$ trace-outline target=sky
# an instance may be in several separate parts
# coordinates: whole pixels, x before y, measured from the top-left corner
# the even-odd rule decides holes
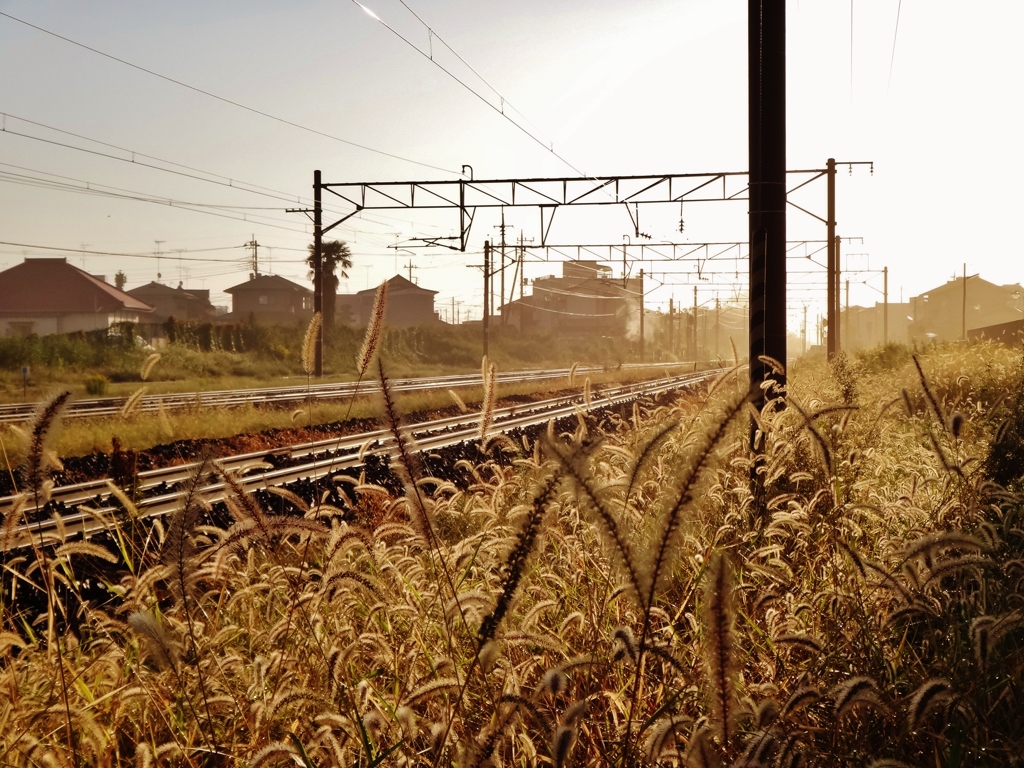
[[[475,180],[745,171],[747,163],[746,3],[735,0],[516,0],[323,0],[144,3],[122,0],[0,0],[0,270],[29,257],[59,256],[110,281],[122,269],[129,289],[153,280],[210,290],[215,304],[230,303],[223,289],[248,279],[253,238],[259,243],[259,269],[309,285],[303,259],[313,234],[308,218],[285,209],[310,206],[314,168],[329,182],[454,180],[470,164]],[[839,166],[836,215],[846,273],[851,305],[882,301],[882,268],[888,267],[890,302],[925,292],[964,271],[1003,285],[1024,280],[1016,214],[1022,207],[1018,30],[1024,26],[1024,4],[1002,0],[969,4],[932,0],[790,0],[787,4],[787,164],[790,169],[822,169],[828,157],[874,165]],[[419,248],[415,238],[457,235],[458,213],[451,211],[362,212],[328,234],[349,243],[355,264],[340,290],[361,291],[398,272],[437,292],[437,307],[478,318],[482,308],[482,241],[499,239],[500,209],[479,210],[465,252]],[[745,201],[641,206],[641,228],[656,242],[740,242],[748,239]],[[670,297],[689,306],[697,284],[699,304],[742,297],[747,262],[728,250],[698,277],[696,262],[629,264],[649,274],[647,306],[665,309]],[[547,240],[560,245],[637,241],[632,223],[621,205],[560,211]],[[810,245],[795,248],[789,264],[789,322],[825,311],[824,252]],[[537,208],[506,208],[509,239],[541,240]],[[824,240],[825,224],[793,207],[787,223],[790,240]],[[825,182],[821,178],[790,198],[819,217],[825,217]],[[524,272],[528,279],[560,273],[557,255],[532,250]],[[350,212],[327,194],[325,224]],[[621,275],[621,255],[609,264]]]

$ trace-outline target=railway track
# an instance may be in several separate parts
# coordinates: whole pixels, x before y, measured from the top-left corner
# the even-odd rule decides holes
[[[390,453],[393,441],[387,429],[221,458],[216,461],[226,470],[239,472],[239,483],[248,492],[303,481],[320,482],[333,475],[361,467],[372,456],[378,459]],[[8,549],[28,547],[31,537],[47,539],[90,534],[102,530],[106,524],[99,518],[120,514],[105,479],[53,488],[50,502],[40,509],[29,501],[25,511],[29,524],[19,526]],[[182,492],[178,486],[198,468],[197,462],[139,473],[139,500],[137,505],[141,516],[147,518],[168,514],[177,508]],[[535,425],[574,414],[587,407],[580,395],[554,398],[495,410],[492,434]],[[434,451],[477,439],[479,431],[479,414],[461,414],[457,416],[406,425],[422,453]],[[718,375],[718,369],[605,388],[591,398],[591,410],[696,384]],[[222,481],[212,480],[203,484],[201,495],[213,504],[225,497],[225,487]],[[0,498],[0,511],[6,515],[14,501],[14,497]]]
[[[265,388],[147,395],[142,397],[135,408],[136,412],[157,412],[161,407],[167,410],[177,410],[200,407],[228,408],[250,406],[278,406],[302,402],[311,397],[321,401],[351,398],[356,392],[356,382],[340,382]],[[394,391],[406,393],[436,389],[456,389],[481,385],[480,373],[396,379],[392,382]],[[72,401],[65,412],[65,418],[100,418],[119,415],[127,399],[126,397],[83,399]],[[568,376],[570,369],[542,369],[504,372],[498,372],[498,382],[504,384],[549,381]],[[31,417],[36,409],[36,403],[0,403],[0,423],[22,422]],[[626,364],[623,369],[665,369],[694,364],[690,363],[668,364]],[[358,395],[368,395],[378,390],[379,386],[375,380],[362,382],[358,388]],[[576,372],[581,375],[605,371],[599,367],[579,367]]]

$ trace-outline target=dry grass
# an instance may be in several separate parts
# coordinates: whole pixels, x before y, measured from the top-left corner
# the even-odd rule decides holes
[[[345,486],[342,509],[290,496],[290,513],[271,515],[241,492],[228,505],[232,523],[224,529],[198,523],[204,500],[194,497],[149,538],[131,528],[131,516],[109,522],[109,539],[53,549],[47,560],[5,559],[0,656],[0,762],[11,765],[138,764],[567,766],[720,765],[1015,765],[1024,747],[1020,698],[1024,683],[1024,550],[1019,497],[992,486],[979,469],[992,435],[994,398],[1012,385],[1017,356],[986,344],[966,350],[939,350],[888,370],[810,368],[791,372],[791,407],[762,412],[764,494],[752,495],[743,380],[727,379],[712,394],[597,422],[581,416],[507,458],[480,460],[466,486],[421,476],[417,462],[405,456],[397,400],[386,400],[406,490],[398,497],[365,482]],[[61,585],[45,608],[55,626],[74,625],[60,636],[37,634],[10,596],[42,589],[45,568]],[[83,570],[101,554],[124,565],[106,606],[79,600]],[[52,668],[59,657],[68,684],[56,683]]]
[[[56,453],[63,457],[86,455],[95,451],[109,453],[112,449],[111,440],[116,436],[125,450],[145,450],[154,446],[178,440],[217,438],[296,426],[297,415],[290,409],[270,409],[251,406],[229,409],[205,407],[200,399],[193,408],[145,412],[132,409],[127,419],[121,416],[96,419],[74,419],[66,421],[54,446]],[[314,401],[302,404],[300,424],[329,424],[349,418],[376,418],[380,413],[375,397],[361,394],[356,400]],[[416,393],[403,397],[404,408],[410,413],[450,407],[453,402],[449,389],[428,393]],[[545,382],[501,386],[499,396],[531,396],[544,394],[552,385]],[[602,384],[626,383],[641,380],[653,374],[627,371],[595,375],[593,380]],[[459,388],[463,404],[478,408],[484,393],[482,386]],[[12,428],[0,426],[0,435],[13,467],[22,458],[6,435]],[[8,464],[0,450],[0,471],[6,472]]]

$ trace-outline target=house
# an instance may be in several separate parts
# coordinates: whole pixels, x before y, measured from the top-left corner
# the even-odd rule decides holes
[[[385,324],[394,327],[414,326],[438,321],[434,306],[434,297],[438,292],[423,288],[398,274],[386,281],[388,289],[385,319]],[[358,326],[369,325],[377,288],[360,291],[354,294],[341,294],[336,297],[336,315],[338,322],[351,322]]]
[[[532,282],[532,294],[506,304],[500,308],[504,324],[522,331],[534,331],[620,336],[638,333],[640,307],[643,285],[642,278],[613,278],[609,267],[594,261],[567,261],[562,264],[562,275],[538,278]]]
[[[305,323],[309,321],[313,313],[313,292],[303,286],[276,275],[260,275],[250,274],[249,280],[229,288],[224,291],[232,296],[232,312],[217,317],[217,321],[230,322],[246,322],[250,320],[266,324],[292,324],[298,321]]]
[[[0,273],[0,333],[6,336],[43,335],[107,329],[121,322],[147,322],[153,312],[153,307],[145,302],[68,263],[66,258],[33,258]]]
[[[873,307],[850,306],[840,311],[840,343],[843,348],[850,351],[881,345],[887,340],[893,342],[905,342],[908,338],[908,331],[912,309],[911,303],[889,302],[875,302]],[[886,306],[888,310],[888,323],[886,328]]]
[[[998,285],[975,276],[957,277],[918,296],[911,297],[909,305],[908,341],[953,341],[966,338],[971,330],[1017,321],[1024,315],[1024,289],[1020,284]]]
[[[214,319],[216,311],[209,299],[209,289],[184,289],[180,282],[176,289],[155,281],[144,285],[127,291],[128,294],[151,305],[154,309],[150,322],[155,323],[162,323],[172,316],[177,320],[186,321],[207,322]]]

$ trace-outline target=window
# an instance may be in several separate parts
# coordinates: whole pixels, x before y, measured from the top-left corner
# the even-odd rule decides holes
[[[269,305],[269,296],[265,295],[260,295],[258,299],[259,305],[264,306]]]
[[[9,335],[17,337],[27,337],[33,334],[34,322],[11,322],[8,324],[9,332],[8,330]]]

